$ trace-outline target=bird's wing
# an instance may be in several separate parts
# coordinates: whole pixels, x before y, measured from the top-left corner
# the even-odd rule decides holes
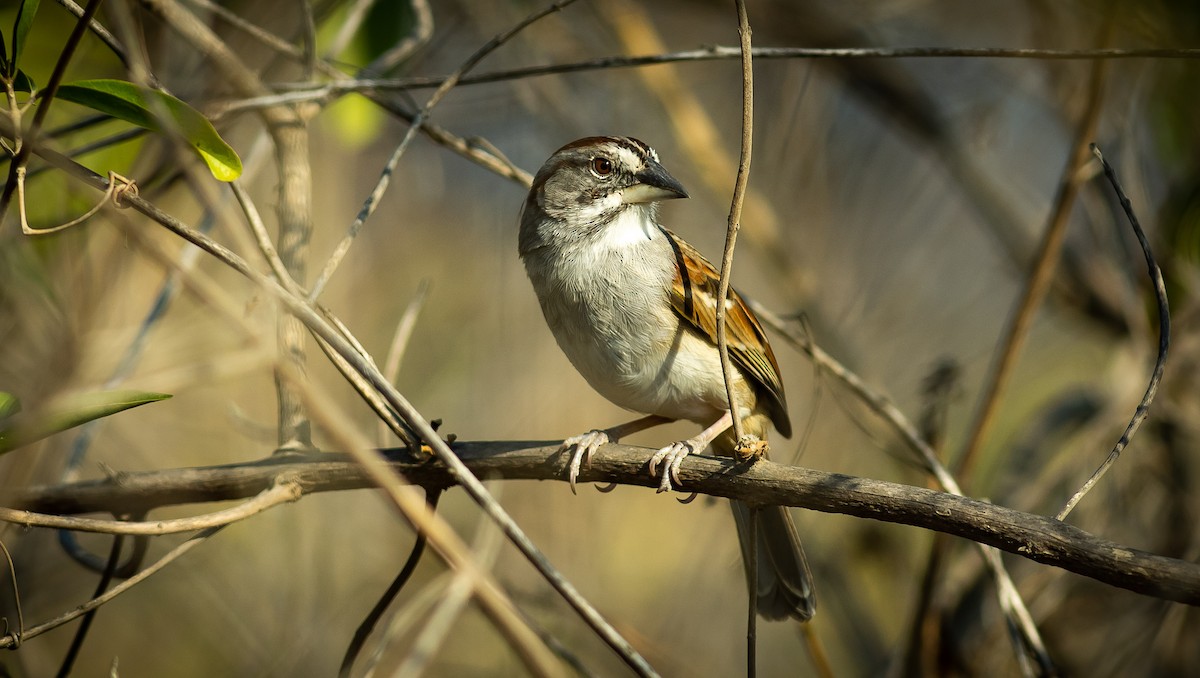
[[[779,367],[764,331],[758,320],[739,295],[731,288],[727,299],[726,332],[731,360],[763,388],[768,395],[767,408],[776,429],[787,438],[791,436],[791,428]],[[716,301],[719,289],[720,273],[701,254],[683,240],[663,227],[676,257],[676,272],[670,295],[670,299],[675,312],[695,330],[717,345],[716,318]]]

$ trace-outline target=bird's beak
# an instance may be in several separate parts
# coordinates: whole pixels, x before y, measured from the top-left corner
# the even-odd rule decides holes
[[[636,175],[638,183],[621,190],[622,202],[626,204],[646,203],[675,198],[687,198],[688,194],[679,182],[666,171],[659,163],[651,161],[648,167]]]

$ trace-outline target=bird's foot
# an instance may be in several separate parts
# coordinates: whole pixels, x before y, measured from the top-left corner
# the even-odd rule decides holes
[[[657,475],[659,464],[662,464],[662,469],[660,482],[657,492],[666,492],[672,490],[672,479],[676,485],[680,485],[679,472],[679,467],[684,458],[697,449],[698,444],[694,439],[690,439],[673,443],[657,451],[650,460],[649,469],[651,476]]]
[[[592,430],[583,434],[571,437],[563,441],[559,452],[563,452],[574,449],[568,469],[569,486],[573,494],[577,494],[576,483],[581,467],[585,464],[590,468],[590,459],[594,452],[601,446],[616,441],[610,437],[609,432],[602,430]]]

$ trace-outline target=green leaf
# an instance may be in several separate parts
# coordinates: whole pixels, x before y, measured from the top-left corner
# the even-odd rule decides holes
[[[9,66],[7,46],[4,39],[3,31],[0,31],[0,76],[9,77]]]
[[[15,91],[33,93],[36,89],[36,85],[30,76],[23,70],[18,69],[13,80],[13,86]]]
[[[0,425],[3,425],[3,422],[20,410],[20,401],[15,395],[5,392],[0,392]]]
[[[163,129],[157,116],[164,111],[170,116],[174,129],[189,142],[205,162],[216,179],[226,182],[236,180],[242,172],[242,163],[236,152],[223,140],[209,121],[203,115],[181,100],[162,92],[142,88],[132,83],[118,80],[100,79],[81,81],[60,85],[56,97],[75,103],[156,132]]]
[[[81,394],[65,399],[52,408],[36,414],[13,417],[0,423],[0,455],[14,449],[68,429],[145,404],[171,398],[169,394],[135,391],[108,391],[96,393]]]
[[[27,37],[40,4],[40,0],[23,0],[14,21],[12,55],[7,75],[12,76],[18,66],[21,53],[25,46]]]

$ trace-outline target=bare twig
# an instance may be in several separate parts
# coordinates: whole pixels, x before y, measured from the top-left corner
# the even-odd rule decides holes
[[[78,607],[51,620],[27,629],[23,636],[19,639],[10,634],[0,638],[0,649],[15,648],[20,642],[35,637],[69,622],[104,604],[143,581],[206,540],[222,528],[213,526],[196,534],[169,552],[153,564],[99,596]]]
[[[1146,390],[1125,430],[1104,461],[1077,492],[1073,495],[1056,517],[1059,521],[1064,520],[1074,507],[1092,488],[1117,460],[1148,414],[1149,407],[1154,398],[1163,375],[1170,342],[1170,314],[1166,290],[1161,270],[1153,256],[1149,242],[1135,215],[1130,201],[1124,192],[1112,168],[1104,158],[1099,149],[1093,144],[1090,149],[1102,164],[1104,171],[1116,194],[1142,249],[1154,290],[1159,320],[1159,341],[1155,365]]]
[[[79,18],[65,43],[46,86],[39,94],[40,101],[35,111],[29,129],[23,133],[18,129],[13,129],[13,137],[16,141],[15,156],[9,169],[9,175],[0,198],[0,228],[4,223],[13,194],[23,185],[25,171],[32,149],[32,141],[38,137],[73,54],[97,11],[102,0],[89,0],[87,7]]]
[[[311,210],[312,183],[308,147],[309,141],[305,115],[292,108],[281,106],[261,110],[260,115],[274,142],[279,176],[276,211],[279,223],[278,249],[280,257],[293,279],[303,282],[307,266],[307,250],[312,231]],[[211,29],[175,0],[146,0],[144,4],[204,56],[232,87],[244,97],[267,93],[256,72],[247,65]],[[312,447],[311,433],[306,414],[300,406],[294,390],[287,388],[277,376],[278,408],[278,443],[280,449],[308,449]],[[305,334],[298,320],[285,314],[277,320],[277,341],[280,352],[286,361],[303,371],[306,360]]]
[[[429,663],[434,657],[469,600],[471,589],[471,582],[459,573],[452,578],[441,598],[423,624],[403,662],[392,674],[398,678],[417,677],[424,675]],[[502,542],[502,536],[492,523],[484,521],[479,524],[472,549],[483,568],[488,569],[493,567]]]
[[[571,4],[575,0],[559,0],[527,16],[511,28],[496,35],[467,58],[458,69],[439,86],[421,109],[412,119],[409,128],[387,162],[374,188],[363,204],[358,214],[345,235],[328,259],[312,286],[308,299],[314,302],[321,294],[368,218],[372,215],[387,189],[392,175],[401,157],[433,109],[456,84],[462,76],[473,68],[485,57],[525,28],[547,15]]]
[[[401,362],[416,324],[416,320],[427,297],[429,286],[425,280],[419,284],[416,292],[403,313],[398,323],[384,361],[383,374],[392,384],[397,382]],[[381,445],[386,437],[386,431],[381,421],[379,432],[379,438]]]
[[[98,609],[94,608],[85,614],[60,665],[59,671],[57,675],[61,678],[65,678],[71,674],[71,670],[90,628]],[[121,549],[126,538],[122,535],[114,535],[109,556],[92,598],[98,597],[106,591],[120,562]]]
[[[121,207],[120,199],[122,194],[128,191],[138,192],[136,183],[111,171],[108,174],[108,186],[99,202],[82,215],[64,223],[52,227],[40,228],[35,228],[29,225],[27,220],[24,187],[24,181],[18,181],[17,187],[19,220],[22,233],[26,235],[46,235],[60,232],[81,224],[89,219],[97,213],[111,201],[116,206]]]
[[[1075,135],[1054,202],[1053,208],[1037,254],[1000,346],[1001,350],[992,367],[966,442],[957,462],[958,476],[968,482],[980,449],[995,418],[1001,398],[1026,340],[1034,317],[1049,289],[1061,251],[1070,214],[1083,179],[1081,171],[1088,161],[1088,143],[1094,137],[1099,121],[1107,62],[1098,59],[1092,65],[1086,105]]]
[[[280,366],[280,376],[291,381],[316,422],[331,438],[335,444],[347,450],[358,465],[384,493],[416,530],[427,535],[429,543],[456,573],[468,577],[481,607],[533,673],[540,676],[555,676],[560,674],[553,657],[544,644],[493,577],[477,562],[459,535],[443,520],[437,517],[421,492],[387,464],[382,455],[370,447],[369,442],[340,410],[329,395],[318,389],[285,363]],[[499,504],[488,494],[485,498],[499,509]],[[435,436],[433,441],[446,445]]]
[[[198,7],[229,24],[270,49],[300,61],[305,58],[304,50],[253,23],[248,21],[234,12],[223,6],[210,0],[183,0],[188,4]]]
[[[339,372],[350,384],[364,401],[380,419],[380,426],[391,431],[408,446],[416,445],[414,437],[382,398],[358,372],[325,342],[317,337],[318,346]],[[230,186],[247,221],[259,250],[279,283],[299,298],[307,295],[291,276],[276,252],[257,208],[239,182],[232,182]],[[320,309],[327,319],[336,324],[343,337],[353,344],[359,353],[372,362],[370,357],[353,336],[329,311]]]
[[[916,461],[931,474],[945,490],[961,495],[961,490],[955,480],[938,460],[936,451],[923,439],[916,428],[896,405],[885,395],[876,391],[856,374],[829,354],[804,333],[793,331],[781,317],[769,309],[753,300],[746,301],[762,323],[782,336],[790,344],[804,353],[825,372],[836,378],[848,388],[873,412],[885,421],[916,456]]]
[[[752,678],[756,677],[757,657],[757,651],[758,583],[758,565],[755,561],[747,565],[747,591],[748,589],[746,648],[747,654],[747,678]],[[758,513],[760,509],[756,506],[751,506],[749,520],[747,521],[748,531],[746,538],[748,544],[754,545],[758,544]],[[757,556],[758,547],[752,546],[747,552]]]
[[[840,48],[756,47],[751,51],[754,59],[953,58],[986,58],[1047,60],[1176,59],[1200,59],[1200,48],[1156,48],[1059,50],[1055,49],[964,48]],[[460,79],[459,85],[472,85],[550,75],[617,68],[629,68],[669,63],[741,59],[740,46],[708,46],[697,49],[640,56],[612,56],[577,62],[540,65],[482,73]],[[331,92],[403,90],[439,87],[449,76],[415,76],[402,78],[349,79],[316,85],[278,84],[277,89],[293,91],[311,91],[317,99]]]
[[[406,60],[418,49],[428,43],[433,33],[433,16],[427,0],[410,0],[409,6],[412,13],[413,23],[412,31],[392,47],[380,55],[360,70],[361,74],[385,73]]]
[[[3,553],[11,579],[12,593],[17,620],[17,627],[15,631],[11,629],[7,617],[3,618],[5,626],[4,631],[4,636],[13,638],[15,643],[11,646],[16,648],[22,640],[25,632],[20,593],[14,562],[6,545],[0,540],[0,549]]]
[[[188,532],[227,525],[244,519],[278,505],[295,501],[301,497],[302,489],[296,482],[281,477],[279,482],[250,500],[231,508],[200,516],[159,521],[133,522],[40,514],[8,508],[0,508],[0,520],[21,525],[120,535],[143,535],[152,536]]]
[[[869,408],[884,419],[917,456],[922,465],[948,493],[959,496],[965,496],[958,483],[941,462],[932,447],[926,442],[898,408],[885,396],[874,391],[857,375],[826,353],[807,336],[790,330],[778,316],[756,303],[750,302],[751,306],[762,321],[783,335],[789,342],[807,354],[828,373],[841,381],[865,402]],[[981,543],[979,546],[986,564],[998,580],[1007,580],[1008,584],[1001,586],[997,594],[1009,598],[1000,603],[1006,608],[1020,611],[1012,619],[1019,624],[1029,648],[1042,659],[1048,661],[1040,635],[1019,598],[1009,576],[1000,559],[994,557],[989,548]]]
[[[408,557],[395,578],[357,628],[345,653],[339,671],[339,678],[348,677],[359,654],[369,635],[395,598],[414,573],[426,546],[427,538],[424,532],[417,531],[415,540]],[[441,495],[441,490],[429,490],[426,494],[427,503],[435,510]]]
[[[742,446],[744,431],[736,397],[733,367],[729,357],[726,331],[727,301],[735,246],[741,218],[742,207],[748,183],[752,148],[753,124],[753,64],[751,52],[751,32],[744,0],[735,0],[742,55],[742,120],[740,157],[729,216],[720,276],[715,317],[717,340],[734,435],[735,445]],[[755,589],[751,588],[750,597],[755,598]],[[756,569],[752,563],[749,570]]]
[[[87,24],[89,28],[113,53],[120,61],[128,67],[129,63],[125,49],[109,31],[94,18],[89,18]],[[78,19],[82,19],[85,14],[85,9],[71,0],[58,0],[59,4]]]

